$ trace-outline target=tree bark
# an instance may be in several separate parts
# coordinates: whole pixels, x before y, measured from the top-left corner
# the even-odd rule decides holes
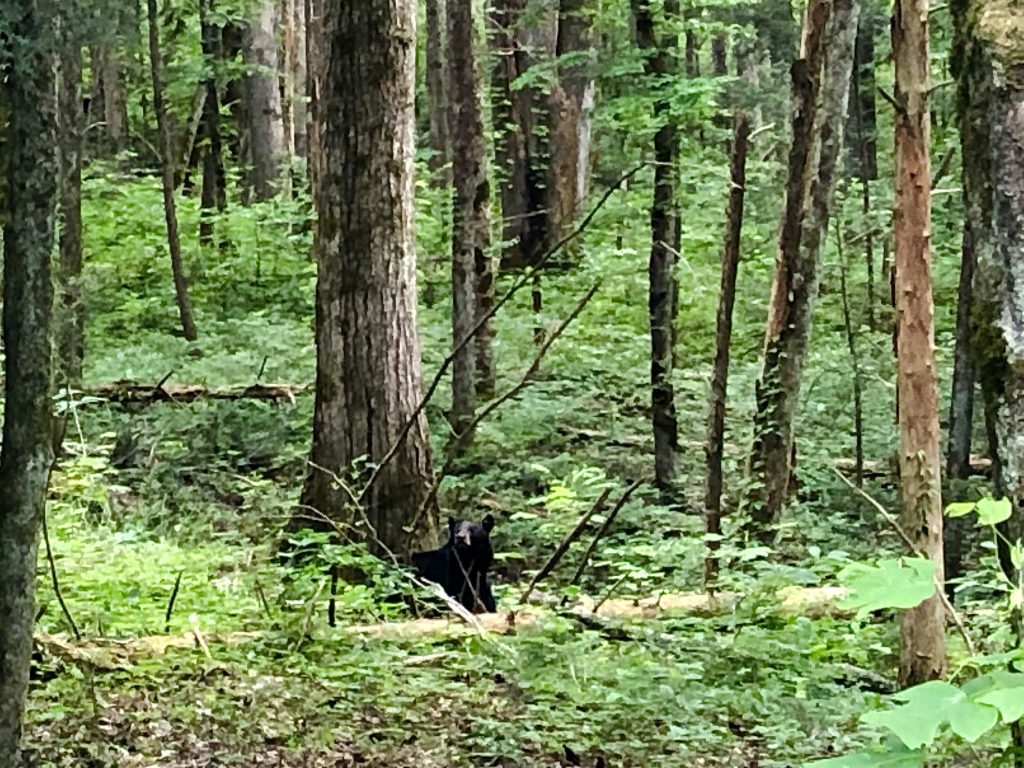
[[[226,207],[226,181],[220,125],[220,103],[217,76],[217,66],[220,35],[219,28],[210,22],[209,15],[213,0],[200,0],[199,9],[201,33],[201,46],[207,69],[205,81],[206,96],[204,101],[202,130],[204,142],[203,153],[203,181],[199,235],[201,243],[208,244],[213,242],[214,226],[212,215],[214,211],[223,212]]]
[[[496,176],[498,181],[503,221],[503,241],[509,243],[502,256],[502,265],[512,269],[520,269],[533,263],[541,254],[547,241],[546,174],[542,160],[544,149],[540,137],[540,96],[536,87],[514,87],[515,83],[535,62],[524,20],[528,0],[494,0],[491,12],[492,47],[495,63],[492,73],[492,111],[495,139]]]
[[[305,0],[306,18],[306,56],[307,78],[306,84],[307,108],[307,140],[309,145],[307,162],[310,184],[314,199],[318,193],[321,161],[322,157],[322,122],[320,104],[323,79],[323,0]]]
[[[592,40],[586,0],[560,0],[555,52],[557,72],[548,95],[549,121],[549,155],[547,187],[548,247],[560,241],[572,229],[586,194],[589,177],[591,130],[591,115],[595,94],[595,84],[592,74]]]
[[[942,506],[941,501],[938,399],[934,349],[934,310],[932,297],[930,240],[931,222],[931,201],[929,89],[928,0],[895,0],[892,26],[896,113],[896,194],[893,220],[896,312],[897,319],[900,462],[902,497],[901,525],[921,552],[935,561],[942,582]],[[916,607],[902,612],[901,621],[900,685],[910,686],[946,675],[945,616],[938,593]]]
[[[81,384],[84,353],[84,309],[82,301],[81,278],[83,254],[82,235],[82,146],[84,131],[84,116],[82,104],[82,54],[80,37],[73,27],[75,20],[65,15],[61,20],[61,41],[60,76],[58,84],[58,136],[60,176],[59,199],[60,220],[58,285],[61,310],[57,332],[58,388],[78,388]]]
[[[250,173],[249,178],[257,200],[268,200],[277,193],[281,180],[282,161],[286,160],[284,126],[282,113],[276,28],[279,22],[279,10],[274,0],[260,0],[256,17],[248,25],[243,36],[243,53],[248,72],[245,79],[246,105],[245,111],[248,121]]]
[[[2,331],[5,354],[4,415],[0,456],[0,697],[0,765],[17,766],[33,642],[37,539],[43,515],[53,453],[52,432],[52,356],[51,339],[54,295],[51,270],[58,171],[57,162],[55,56],[57,20],[50,4],[29,0],[10,0],[5,8],[13,49],[7,63],[4,97],[11,110],[7,138],[16,151],[11,153],[7,168],[8,188],[19,193],[7,196],[4,232],[4,277]]]
[[[488,218],[489,192],[486,163],[486,149],[476,70],[476,47],[472,0],[448,0],[449,82],[454,131],[452,135],[454,191],[452,247],[453,345],[456,349],[469,336],[477,321],[477,291],[476,270],[478,258],[486,258],[488,243]],[[474,419],[476,403],[476,350],[482,339],[474,338],[456,353],[452,368],[453,395],[450,419],[454,433],[460,436]]]
[[[875,60],[875,39],[877,24],[874,13],[866,7],[861,16],[856,38],[854,66],[852,72],[849,117],[847,124],[848,174],[864,181],[878,179],[877,156],[877,125]]]
[[[381,554],[387,549],[401,553],[432,540],[437,528],[433,514],[414,519],[431,486],[430,453],[426,421],[420,414],[393,460],[386,465],[360,507],[334,478],[362,477],[366,466],[376,464],[391,448],[418,405],[421,394],[420,350],[416,320],[416,281],[413,221],[415,50],[416,6],[414,0],[348,0],[325,4],[321,39],[324,67],[318,106],[322,121],[322,175],[317,196],[319,218],[315,246],[319,269],[316,305],[317,377],[311,464],[293,525],[308,528],[312,509],[321,512]]]
[[[723,252],[719,303],[716,325],[716,353],[710,390],[710,401],[706,455],[707,466],[705,508],[706,533],[711,537],[721,536],[723,476],[722,471],[724,448],[727,388],[737,276],[740,257],[745,194],[747,149],[750,132],[750,123],[745,113],[741,111],[734,115],[733,143],[731,159],[730,188],[725,244]],[[710,590],[717,578],[719,567],[717,553],[720,544],[715,537],[707,540],[708,554],[705,561],[705,588]]]
[[[958,80],[965,205],[975,256],[972,351],[983,398],[993,464],[994,493],[1011,498],[1015,513],[1001,528],[1000,563],[1006,575],[1016,583],[1020,575],[1012,562],[1010,547],[1024,536],[1024,385],[1024,299],[1019,288],[1024,282],[1024,97],[1024,69],[1017,17],[1006,7],[991,0],[957,0],[951,4],[955,26],[953,69]],[[1019,640],[1023,630],[1019,608],[1014,611],[1013,624]],[[1013,734],[1019,745],[1021,734]]]
[[[448,88],[448,68],[445,53],[448,49],[445,20],[448,16],[447,0],[426,0],[426,81],[428,94],[430,122],[430,146],[433,153],[429,164],[439,185],[446,187],[452,183],[452,174],[449,164],[452,158],[449,120],[451,115]]]
[[[725,35],[716,35],[712,40],[711,50],[712,64],[712,71],[715,76],[724,76],[728,74],[727,48],[727,41]]]
[[[672,378],[674,353],[673,345],[677,287],[673,270],[679,246],[675,199],[678,171],[676,167],[678,140],[668,98],[661,94],[653,108],[660,125],[654,138],[654,196],[650,212],[652,239],[649,267],[649,310],[651,341],[651,392],[655,469],[655,484],[665,491],[675,479],[675,454],[679,443]],[[672,52],[675,46],[671,34],[658,30],[650,0],[633,0],[637,45],[645,54],[645,71],[652,82],[660,84],[673,70],[676,63]],[[678,6],[675,0],[668,0],[664,7],[664,25],[669,26],[675,22]]]
[[[111,44],[100,44],[93,47],[92,52],[93,91],[91,96],[89,121],[102,123],[103,147],[104,153],[116,154],[127,147],[128,133],[127,94],[117,49]]]
[[[755,389],[756,405],[753,445],[749,462],[749,480],[743,501],[753,535],[765,543],[774,541],[773,525],[779,520],[787,498],[792,467],[794,423],[799,400],[803,363],[809,341],[819,282],[820,257],[833,200],[837,162],[842,143],[859,3],[855,0],[811,0],[806,12],[800,58],[793,64],[793,142],[790,155],[775,274],[770,301],[762,372]]]
[[[173,146],[163,97],[162,70],[156,0],[147,0],[149,46],[153,95],[153,106],[156,117],[160,143],[164,210],[172,272],[178,310],[184,338],[193,341],[198,337],[190,301],[181,250],[175,201],[174,160]]]

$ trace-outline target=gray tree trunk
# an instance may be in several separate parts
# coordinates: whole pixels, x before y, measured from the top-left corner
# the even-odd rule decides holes
[[[452,180],[452,173],[449,164],[452,158],[449,120],[451,116],[448,88],[449,75],[446,57],[448,49],[445,19],[449,17],[446,0],[426,0],[426,80],[428,95],[430,122],[431,169],[435,172],[437,182],[446,187]]]
[[[101,126],[101,134],[104,138],[102,144],[105,152],[116,153],[126,148],[128,137],[127,96],[119,53],[112,44],[100,44],[92,48],[92,64],[93,90],[90,102],[89,122],[99,122]]]
[[[32,0],[9,0],[5,10],[15,44],[8,66],[3,96],[10,109],[8,140],[18,151],[12,152],[7,166],[8,188],[19,193],[7,196],[4,232],[4,293],[2,327],[5,356],[4,422],[0,455],[0,766],[17,766],[33,639],[37,544],[53,457],[52,436],[52,354],[51,341],[54,293],[51,270],[58,171],[56,148],[55,18],[50,5]]]
[[[279,10],[274,0],[261,0],[257,8],[258,14],[248,25],[243,36],[243,53],[248,72],[245,81],[247,102],[245,112],[248,119],[248,141],[251,185],[257,200],[267,200],[274,196],[280,187],[282,163],[287,159],[279,77],[278,49],[276,32],[279,21]]]
[[[394,446],[421,399],[420,347],[417,329],[413,186],[416,0],[343,0],[324,4],[322,51],[325,65],[318,104],[322,121],[322,169],[317,198],[319,218],[314,246],[319,268],[316,299],[317,378],[311,463],[294,524],[316,524],[314,510],[334,520],[377,552],[403,552],[432,540],[437,528],[433,514],[415,519],[432,483],[427,423],[422,414],[412,420],[412,428],[359,507],[335,477],[365,478],[363,460],[374,466]]]
[[[818,293],[820,259],[834,193],[837,162],[842,145],[859,5],[858,0],[812,0],[806,11],[801,54],[793,69],[793,134],[775,274],[770,302],[762,372],[755,389],[756,405],[753,445],[749,463],[749,479],[742,504],[748,515],[752,533],[765,542],[774,541],[774,525],[779,519],[787,498],[792,467],[794,422],[798,406],[803,364],[811,332],[813,312]]]

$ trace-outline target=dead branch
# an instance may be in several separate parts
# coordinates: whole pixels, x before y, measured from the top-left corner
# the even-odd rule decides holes
[[[88,388],[71,393],[78,401],[78,407],[85,407],[100,402],[146,405],[162,402],[189,403],[199,400],[237,400],[250,399],[294,403],[297,395],[311,390],[311,385],[271,384],[256,384],[244,387],[234,387],[212,388],[200,385],[168,385],[162,382],[155,386],[136,382],[122,381]]]

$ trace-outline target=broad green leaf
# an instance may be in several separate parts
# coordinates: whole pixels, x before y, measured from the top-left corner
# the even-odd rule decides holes
[[[954,518],[964,517],[972,513],[976,507],[976,503],[972,502],[958,502],[950,504],[946,507],[945,514],[947,517]]]
[[[897,694],[894,699],[908,703],[890,709],[866,713],[861,719],[867,723],[886,728],[891,731],[910,749],[917,749],[932,743],[935,739],[941,726],[947,722],[950,713],[955,707],[966,700],[966,695],[957,687],[942,681],[931,681]]]
[[[1024,687],[1017,686],[1015,687],[1005,687],[985,693],[976,699],[977,703],[989,705],[998,709],[1004,723],[1012,723],[1024,717]]]
[[[1012,513],[1012,503],[1006,498],[996,500],[990,497],[986,497],[977,502],[978,521],[980,525],[995,525],[1009,519]]]
[[[950,727],[958,736],[971,743],[975,742],[997,724],[999,717],[999,711],[992,706],[984,705],[968,700],[964,700],[954,705],[949,714]]]
[[[930,560],[922,558],[881,559],[876,566],[860,563],[854,563],[841,570],[838,581],[849,591],[842,603],[842,607],[856,610],[859,619],[876,610],[891,608],[912,608],[935,594],[935,564]]]

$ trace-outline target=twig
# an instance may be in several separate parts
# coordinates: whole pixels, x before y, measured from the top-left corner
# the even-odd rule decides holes
[[[592,517],[603,508],[611,492],[611,488],[606,488],[591,507],[580,519],[570,533],[566,536],[546,563],[535,575],[519,599],[520,604],[526,603],[537,584],[550,574],[561,560],[571,544],[579,538]]]
[[[170,633],[170,623],[174,607],[179,591],[184,571],[179,571],[171,594],[168,603],[165,613],[165,633]]]
[[[452,440],[453,444],[459,444],[478,427],[481,422],[502,405],[516,396],[527,386],[539,368],[540,364],[553,344],[579,315],[596,293],[600,286],[599,280],[581,299],[572,311],[547,338],[537,351],[533,361],[519,382],[478,412],[461,433]],[[446,459],[429,491],[407,529],[415,531],[424,514],[435,503],[440,486],[458,457],[458,452],[452,451]],[[359,501],[364,498],[360,494]]]
[[[191,627],[193,636],[196,642],[201,648],[207,659],[212,659],[212,655],[200,627],[199,618],[197,614],[194,613],[189,616],[189,620]]]
[[[836,468],[832,466],[833,470],[845,484],[865,499],[891,526],[914,555],[927,559],[927,555],[918,548],[899,524],[898,520],[890,513],[875,499],[862,489],[857,487],[852,481]],[[975,646],[960,615],[949,600],[945,592],[944,585],[939,581],[937,573],[934,578],[937,589],[937,593],[946,611],[964,640],[968,652],[972,655],[976,654]]]
[[[882,88],[878,86],[877,90],[884,100],[890,104],[899,115],[906,115],[906,109],[897,102],[895,98]]]
[[[172,369],[159,381],[153,389],[153,394],[155,395],[158,393],[163,392],[163,387],[165,383],[169,380],[174,373],[174,370]]]
[[[524,271],[489,311],[481,316],[473,327],[445,358],[417,406],[409,416],[394,443],[377,464],[360,493],[360,501],[364,500],[383,471],[395,457],[434,394],[455,358],[516,293],[531,282],[553,255],[582,234],[616,191],[649,164],[644,162],[621,176],[618,181],[607,189],[597,203],[572,231],[552,246],[540,256],[531,268]]]
[[[48,533],[47,520],[47,516],[44,511],[42,518],[42,529],[47,558],[51,577],[52,586],[57,600],[76,640],[80,641],[82,638],[77,626],[62,595],[59,583],[57,571]]]
[[[294,651],[298,652],[311,631],[311,626],[312,618],[318,599],[326,584],[326,580],[320,580],[313,595],[307,604],[300,634],[295,647]]]
[[[594,606],[591,612],[597,614],[599,610],[612,596],[620,585],[631,575],[628,572],[621,575],[609,588],[605,594]]]
[[[589,561],[596,549],[598,544],[610,529],[612,524],[629,499],[638,488],[643,484],[643,480],[637,480],[625,491],[611,511],[586,550],[569,585],[570,587],[578,585]],[[562,597],[560,605],[564,606],[568,599],[568,594]]]

